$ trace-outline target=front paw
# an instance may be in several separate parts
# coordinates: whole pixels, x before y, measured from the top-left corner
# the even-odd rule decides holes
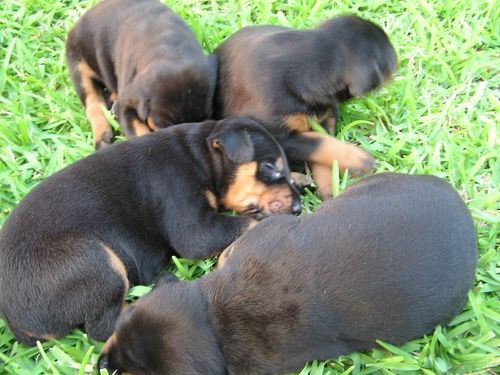
[[[341,169],[348,169],[350,173],[355,176],[359,176],[367,173],[373,171],[375,162],[374,158],[365,151],[358,147],[353,145],[346,145],[347,149],[345,155],[345,157],[340,165]]]

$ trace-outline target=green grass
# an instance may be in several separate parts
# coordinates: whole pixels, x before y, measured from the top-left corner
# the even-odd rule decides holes
[[[327,361],[309,363],[299,374],[431,374],[498,373],[500,369],[500,279],[499,230],[500,172],[498,127],[500,108],[498,90],[500,86],[499,57],[500,4],[492,0],[426,0],[404,1],[361,0],[317,1],[308,0],[270,1],[218,0],[204,1],[167,1],[192,27],[206,51],[210,51],[225,37],[244,25],[269,23],[301,27],[313,27],[321,21],[340,14],[354,13],[377,22],[388,32],[399,56],[399,70],[393,81],[385,88],[342,106],[340,138],[360,144],[378,159],[377,171],[393,171],[413,173],[431,173],[445,178],[457,188],[470,209],[475,220],[479,241],[479,260],[475,283],[464,311],[446,327],[439,327],[427,336],[398,347],[382,343],[380,348],[364,353],[356,353]],[[64,60],[64,40],[67,32],[79,16],[93,3],[74,0],[4,0],[0,9],[0,225],[15,205],[41,180],[74,161],[92,152],[91,132],[82,108],[70,83]],[[90,341],[85,334],[76,331],[66,337],[29,348],[17,343],[3,321],[0,321],[0,374],[84,374],[93,371],[102,343]],[[172,266],[180,277],[191,279],[208,272],[213,261],[193,262],[181,260]],[[303,199],[304,211],[312,213],[321,201],[308,192]],[[339,175],[339,191],[353,181]],[[131,296],[142,295],[148,288],[138,287],[131,291]]]

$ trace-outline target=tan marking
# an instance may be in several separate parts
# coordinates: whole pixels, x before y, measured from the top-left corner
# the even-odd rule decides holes
[[[279,157],[276,159],[275,166],[278,171],[283,171],[285,167],[285,165],[284,161],[282,157]]]
[[[117,98],[117,94],[113,92],[113,94],[112,92],[109,98],[110,102],[116,102]]]
[[[290,131],[304,132],[308,132],[310,129],[308,122],[308,116],[305,114],[293,114],[295,115],[291,115],[284,118],[284,122]]]
[[[209,206],[215,209],[219,208],[218,207],[218,204],[217,199],[213,192],[206,190],[205,193]]]
[[[125,286],[125,290],[128,290],[129,286],[129,282],[128,280],[126,267],[122,261],[108,245],[102,244],[103,249],[105,250],[109,258],[110,264],[112,268],[116,271],[118,275],[120,275],[123,281]]]
[[[312,183],[312,179],[306,174],[304,174],[297,172],[291,172],[291,178],[293,182],[296,186],[302,187],[310,185]]]
[[[238,168],[232,181],[229,185],[227,192],[221,199],[221,203],[228,209],[236,210],[237,212],[242,213],[251,205],[255,205],[266,215],[281,213],[291,213],[292,204],[293,202],[291,189],[287,184],[271,185],[267,185],[256,179],[257,165],[256,161],[241,164]]]
[[[154,122],[151,116],[148,116],[146,120],[146,122],[148,126],[151,130],[152,131],[156,131],[160,129]]]
[[[232,244],[228,246],[225,250],[223,250],[218,259],[216,268],[219,269],[223,267],[226,263],[227,259],[232,253],[234,249],[234,241]]]
[[[323,200],[328,198],[332,196],[332,171],[331,167],[324,166],[319,164],[312,164],[311,166],[313,178],[317,187],[317,193]]]
[[[110,350],[115,344],[117,340],[116,337],[116,332],[114,332],[108,339],[105,343],[101,352],[101,355],[106,354],[108,354]]]
[[[374,162],[372,157],[367,153],[355,145],[343,143],[331,136],[313,132],[305,132],[304,136],[315,139],[319,139],[320,143],[314,152],[310,155],[308,159],[318,190],[319,195],[324,198],[331,195],[332,166],[335,159],[337,160],[340,170],[348,169],[352,175],[360,175],[372,170]]]
[[[95,88],[92,81],[97,75],[86,62],[80,62],[77,67],[80,73],[81,85],[85,95],[85,105],[86,115],[91,125],[93,134],[93,141],[95,146],[102,141],[109,143],[111,136],[111,128],[102,111],[102,106],[106,104],[104,99],[100,93]]]
[[[336,123],[336,119],[331,109],[327,109],[321,116],[316,116],[316,121],[319,123],[330,132],[334,132],[335,131]]]
[[[132,121],[132,125],[135,135],[136,136],[140,136],[151,133],[152,132],[148,126],[144,123],[141,121],[137,119],[133,119]]]
[[[331,136],[313,132],[307,132],[303,135],[309,138],[319,139],[320,143],[314,152],[309,156],[308,161],[312,163],[317,163],[322,165],[331,167],[334,160],[338,161],[339,168],[342,170],[348,169],[354,174],[361,174],[371,170],[373,166],[373,160],[371,156],[363,150],[355,145],[343,143]]]
[[[17,328],[15,328],[19,331],[23,332],[23,334],[31,338],[31,339],[40,340],[53,340],[58,338],[58,336],[50,334],[36,334],[29,331]]]
[[[259,222],[258,220],[251,218],[251,220],[249,224],[248,229],[249,230],[256,226]]]

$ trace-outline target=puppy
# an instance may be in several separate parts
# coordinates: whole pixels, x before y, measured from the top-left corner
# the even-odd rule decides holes
[[[461,311],[473,280],[476,262],[476,238],[471,215],[455,190],[447,182],[432,176],[412,176],[386,173],[373,176],[352,185],[337,199],[323,203],[316,213],[297,218],[289,215],[274,216],[259,224],[236,241],[223,254],[223,267],[194,282],[164,283],[124,312],[118,321],[116,331],[107,342],[100,358],[99,366],[137,374],[282,374],[299,370],[307,360],[330,358],[375,347],[377,338],[399,345],[430,332],[437,324],[445,324]]]
[[[262,25],[243,28],[224,41],[215,51],[218,61],[218,80],[214,101],[215,118],[221,118],[233,115],[243,115],[255,118],[269,125],[271,131],[286,130],[282,144],[290,162],[303,163],[305,159],[310,165],[321,197],[331,196],[331,167],[334,160],[338,160],[340,169],[347,169],[356,176],[372,169],[374,160],[364,151],[352,145],[346,145],[330,136],[311,132],[308,123],[309,118],[315,119],[331,132],[335,130],[338,103],[355,96],[360,96],[388,81],[396,68],[397,62],[395,51],[384,31],[369,21],[353,16],[343,16],[326,21],[315,29],[297,30],[279,26]],[[287,139],[287,134],[293,134],[293,139]]]
[[[69,33],[66,44],[67,60],[72,81],[83,104],[92,127],[94,142],[97,149],[110,144],[112,139],[112,130],[101,110],[102,105],[109,106],[116,101],[115,112],[122,129],[127,137],[142,135],[173,124],[202,121],[212,116],[212,101],[216,78],[216,64],[214,58],[207,58],[187,25],[171,10],[157,0],[107,0],[99,3],[84,14]]]
[[[262,126],[250,119],[233,118],[218,122],[214,121],[176,126],[106,148],[75,163],[45,180],[23,199],[5,223],[0,233],[0,312],[20,342],[33,346],[37,340],[62,336],[74,327],[82,327],[93,339],[104,340],[111,334],[129,284],[149,284],[167,264],[173,254],[188,258],[205,258],[221,251],[260,219],[268,215],[300,212],[300,197],[291,184],[289,168],[283,150]],[[237,211],[249,216],[230,216],[218,212],[219,207]]]

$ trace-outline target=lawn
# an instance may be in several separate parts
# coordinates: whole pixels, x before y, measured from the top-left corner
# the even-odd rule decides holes
[[[421,0],[409,1],[355,0],[223,1],[167,0],[168,4],[187,21],[207,52],[240,27],[252,24],[277,24],[298,27],[312,27],[333,16],[349,13],[360,15],[381,25],[389,35],[399,57],[399,70],[389,85],[363,98],[342,105],[339,138],[360,144],[378,160],[377,170],[434,174],[446,179],[459,191],[474,216],[478,237],[479,257],[475,283],[464,311],[447,326],[437,328],[427,336],[398,347],[382,343],[380,348],[364,353],[355,353],[330,360],[308,364],[299,374],[431,374],[498,373],[500,369],[500,262],[499,245],[500,219],[498,213],[500,199],[499,120],[500,59],[499,54],[500,4],[492,0]],[[90,128],[83,110],[69,79],[64,56],[64,42],[67,32],[77,19],[95,1],[59,0],[3,0],[0,12],[0,225],[16,204],[38,183],[48,176],[93,151]],[[0,320],[0,374],[84,374],[93,372],[102,343],[89,340],[83,332],[75,331],[61,339],[42,343],[32,348],[18,344],[4,322]],[[172,266],[181,278],[192,279],[209,271],[214,261],[196,262],[174,259]],[[302,199],[306,212],[314,211],[320,200],[308,192]],[[144,293],[147,288],[139,286],[130,291],[131,299]],[[340,190],[354,181],[347,176],[340,176]]]

